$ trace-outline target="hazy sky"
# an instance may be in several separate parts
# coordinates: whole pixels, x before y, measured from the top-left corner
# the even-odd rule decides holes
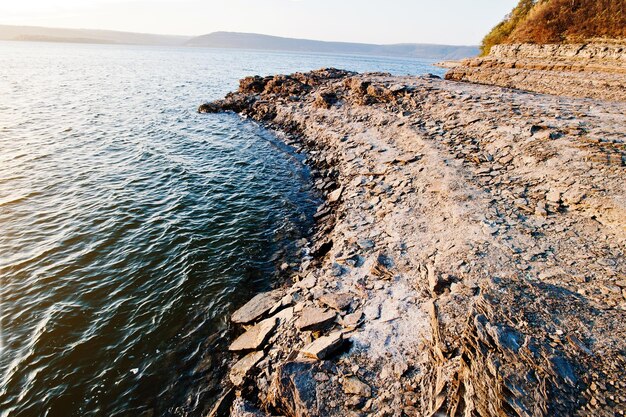
[[[75,28],[105,29],[166,34],[198,35],[221,30],[260,33],[291,37],[375,43],[394,43],[409,42],[455,44],[477,44],[488,31],[516,4],[518,0],[394,0],[380,1],[358,0],[109,0],[0,0],[0,24],[30,25]]]

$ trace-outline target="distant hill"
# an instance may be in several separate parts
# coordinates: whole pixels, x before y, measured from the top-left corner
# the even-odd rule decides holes
[[[331,42],[289,38],[248,33],[226,32],[216,32],[193,38],[186,42],[187,46],[222,48],[234,48],[260,50],[304,52],[339,54],[350,54],[397,57],[406,57],[440,59],[460,59],[474,56],[478,54],[479,50],[477,46],[459,46],[424,44],[397,44],[385,45],[339,42]]]
[[[512,43],[534,43],[538,44],[559,43],[581,43],[596,39],[624,41],[626,37],[626,0],[520,0],[517,6],[484,38],[481,48],[483,54],[487,54],[493,45]]]
[[[196,37],[137,33],[102,30],[49,28],[41,27],[0,25],[0,40],[83,43],[131,44],[246,49],[257,50],[366,55],[377,56],[423,58],[442,60],[452,60],[473,57],[479,53],[478,46],[458,46],[408,43],[402,44],[383,45],[341,42],[330,42],[288,38],[257,34],[228,32],[217,32]]]
[[[18,26],[0,25],[0,40],[16,40],[50,42],[98,43],[123,44],[158,45],[168,46],[183,45],[191,37],[170,35],[161,35],[125,32],[102,30],[50,28],[29,26]]]

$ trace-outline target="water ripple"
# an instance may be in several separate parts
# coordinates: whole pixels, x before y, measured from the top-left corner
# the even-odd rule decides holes
[[[3,93],[0,97],[0,293],[0,416],[203,416],[217,394],[223,370],[223,354],[229,331],[228,314],[256,291],[268,288],[280,263],[299,256],[292,243],[309,232],[317,202],[302,157],[257,126],[232,115],[199,115],[194,110],[200,102],[221,96],[236,87],[238,79],[251,73],[289,72],[326,66],[397,72],[435,72],[423,63],[344,57],[162,48],[0,42]]]

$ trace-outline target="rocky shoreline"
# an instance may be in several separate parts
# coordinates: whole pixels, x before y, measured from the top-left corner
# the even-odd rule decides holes
[[[315,215],[318,223],[313,246],[292,278],[294,284],[255,297],[232,316],[242,333],[229,347],[235,356],[229,377],[232,388],[217,404],[212,415],[253,416],[373,416],[474,415],[484,416],[623,415],[626,405],[626,269],[624,261],[626,242],[626,175],[626,104],[534,94],[429,77],[398,77],[326,69],[308,73],[242,79],[239,90],[218,101],[200,106],[199,112],[233,111],[262,123],[306,151],[326,200]]]

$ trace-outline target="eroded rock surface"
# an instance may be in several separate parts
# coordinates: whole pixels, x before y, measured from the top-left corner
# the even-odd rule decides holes
[[[384,74],[358,74],[329,69],[305,74],[243,79],[241,89],[218,102],[201,107],[201,111],[234,110],[277,130],[287,142],[306,152],[314,170],[316,187],[329,197],[316,216],[319,224],[311,246],[280,303],[275,329],[267,333],[263,358],[247,372],[233,411],[292,416],[623,416],[626,404],[626,266],[623,258],[626,246],[626,103],[533,94],[474,84],[450,82],[429,77],[394,77]],[[324,325],[300,326],[308,320]]]
[[[520,45],[495,45],[488,56],[465,60],[450,70],[446,76],[448,80],[474,82],[543,93],[608,100],[626,101],[626,44],[539,45],[529,44]]]

